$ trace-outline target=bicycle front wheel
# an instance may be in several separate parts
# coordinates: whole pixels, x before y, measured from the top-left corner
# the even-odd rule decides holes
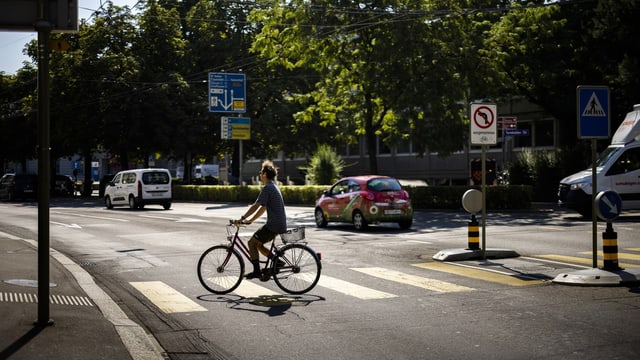
[[[220,294],[226,294],[236,289],[241,283],[244,272],[244,262],[238,252],[234,249],[227,245],[218,245],[210,248],[203,253],[198,262],[197,270],[199,279],[204,288],[213,293]]]
[[[321,262],[317,255],[312,249],[305,245],[299,244],[288,244],[278,250],[279,254],[274,262],[273,273],[274,280],[279,288],[288,293],[293,294],[302,294],[308,292],[316,285],[319,280],[321,271]]]

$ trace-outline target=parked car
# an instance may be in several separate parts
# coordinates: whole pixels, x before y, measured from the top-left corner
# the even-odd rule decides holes
[[[114,176],[114,174],[106,174],[100,179],[99,186],[99,196],[100,198],[104,197],[105,193],[105,190],[108,184],[113,180]]]
[[[57,174],[55,177],[54,186],[52,190],[52,195],[57,196],[73,196],[75,191],[75,183],[72,177],[68,175]]]
[[[315,203],[315,219],[317,227],[325,227],[330,222],[351,222],[357,230],[365,229],[368,224],[388,222],[397,222],[402,229],[410,228],[413,221],[413,210],[409,195],[401,186],[398,180],[392,177],[374,175],[345,177],[327,189]]]
[[[118,172],[114,177],[112,181],[107,184],[104,195],[106,208],[111,209],[115,206],[122,205],[127,205],[132,209],[141,209],[150,204],[155,204],[162,205],[165,210],[171,209],[172,193],[171,175],[168,169],[154,168],[144,169],[126,170]]]
[[[0,199],[11,201],[19,199],[37,199],[37,187],[38,183],[36,174],[17,174],[9,173],[4,175],[0,180]]]

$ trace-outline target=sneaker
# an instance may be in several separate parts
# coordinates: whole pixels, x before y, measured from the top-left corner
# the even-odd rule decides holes
[[[260,272],[250,272],[252,273],[248,273],[245,277],[245,279],[253,279],[262,277]]]

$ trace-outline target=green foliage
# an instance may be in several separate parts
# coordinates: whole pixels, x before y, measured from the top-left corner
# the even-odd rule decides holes
[[[557,187],[560,180],[568,174],[561,165],[562,152],[553,150],[549,151],[524,151],[518,154],[514,160],[508,164],[507,171],[508,176],[507,179],[509,184],[532,185],[534,190],[534,197],[536,201],[554,201],[557,197]]]
[[[253,203],[257,197],[261,187],[257,185],[242,186],[175,185],[173,195],[174,199],[180,201],[208,202],[217,203]],[[442,210],[449,209],[454,210],[461,209],[462,195],[470,188],[466,186],[444,186],[440,187],[422,186],[408,186],[403,188],[410,194],[413,207],[417,209],[438,209]],[[529,186],[492,186],[487,188],[487,208],[495,210],[504,209],[526,209],[530,207],[533,196],[533,188]],[[282,193],[286,205],[292,205],[313,206],[322,193],[326,190],[326,186],[310,185],[306,186],[284,185],[279,187]]]
[[[300,169],[306,172],[311,183],[317,185],[329,185],[338,180],[345,165],[344,161],[341,156],[336,153],[329,145],[320,145],[310,160],[308,166],[302,168]]]
[[[138,12],[107,2],[80,26],[78,34],[51,34],[72,44],[68,51],[51,53],[51,144],[53,157],[80,153],[88,159],[94,151],[106,151],[123,164],[146,161],[152,152],[176,159],[211,158],[223,152],[237,154],[234,143],[220,139],[220,114],[208,113],[206,83],[208,71],[246,72],[248,116],[252,118],[252,138],[244,143],[244,157],[270,158],[282,151],[288,157],[309,155],[317,142],[340,148],[365,138],[371,173],[377,173],[376,146],[410,141],[418,156],[432,151],[444,156],[468,144],[468,103],[481,98],[497,102],[508,97],[524,97],[560,120],[559,142],[576,148],[575,107],[575,87],[580,84],[603,84],[611,87],[612,129],[638,99],[640,54],[634,42],[640,35],[636,20],[640,14],[637,0],[611,1],[441,1],[383,0],[370,2],[318,0],[190,1],[151,0],[139,3]],[[28,63],[14,76],[0,75],[0,153],[4,160],[21,160],[35,156],[36,69]],[[522,163],[513,166],[515,183],[536,182],[536,197],[556,187]],[[24,50],[36,61],[37,41],[32,41]],[[563,163],[584,165],[577,156],[578,162],[560,159]],[[554,169],[553,162],[534,170]]]

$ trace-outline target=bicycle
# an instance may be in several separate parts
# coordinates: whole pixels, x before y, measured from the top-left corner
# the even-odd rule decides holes
[[[264,266],[260,280],[266,282],[272,277],[279,288],[290,294],[303,294],[313,289],[319,280],[321,271],[321,255],[308,246],[305,241],[304,227],[296,227],[280,235],[283,245],[276,245],[276,238],[271,242],[270,255],[266,261],[260,261]],[[204,288],[213,293],[224,294],[231,292],[237,288],[244,278],[245,264],[244,259],[250,260],[248,246],[244,243],[239,235],[240,223],[231,220],[226,227],[228,244],[221,244],[213,246],[205,251],[201,256],[198,262],[197,269],[199,279]]]

